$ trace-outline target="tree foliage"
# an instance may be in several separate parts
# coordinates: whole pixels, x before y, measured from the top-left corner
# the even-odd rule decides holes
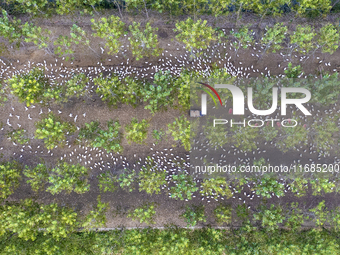
[[[166,110],[168,106],[170,107],[173,105],[172,94],[174,90],[173,82],[173,78],[170,74],[170,71],[159,71],[154,74],[153,84],[148,84],[143,88],[141,92],[143,99],[147,104],[144,108],[150,110],[152,114],[162,110]]]
[[[159,48],[158,44],[158,39],[157,34],[154,34],[157,32],[158,28],[152,28],[149,22],[146,25],[144,30],[141,30],[140,25],[140,23],[133,22],[133,24],[128,26],[131,33],[131,35],[128,39],[130,43],[132,53],[135,57],[137,61],[145,57],[158,56],[163,51]]]
[[[144,223],[151,224],[155,224],[154,218],[156,213],[155,209],[157,205],[153,202],[149,203],[145,203],[141,206],[133,210],[130,210],[127,217],[132,218],[132,220],[137,220],[141,223],[146,222]]]
[[[150,125],[147,120],[143,119],[143,120],[139,122],[136,118],[133,118],[130,123],[125,128],[125,136],[129,143],[134,142],[139,144],[143,144],[145,143],[144,141],[147,137],[148,129]]]
[[[106,226],[106,220],[107,222],[106,215],[107,210],[108,212],[109,203],[104,203],[101,201],[101,197],[100,194],[97,198],[97,204],[86,216],[83,222],[82,221],[82,226],[83,228],[88,230],[89,232],[92,228],[96,228]]]
[[[47,189],[47,191],[54,195],[54,194],[58,194],[64,191],[70,193],[73,191],[79,194],[85,193],[85,192],[89,191],[90,186],[87,179],[88,173],[88,169],[83,166],[79,164],[75,165],[71,165],[65,162],[59,162],[51,171],[51,173],[48,178],[50,185]]]
[[[198,186],[197,188],[196,183],[193,179],[191,175],[185,173],[181,173],[172,176],[172,182],[176,185],[171,187],[170,188],[171,198],[173,198],[183,200],[188,199],[186,200],[191,200],[194,192],[198,191]]]
[[[22,179],[21,174],[21,168],[20,164],[16,161],[12,161],[6,162],[2,162],[0,165],[0,198],[1,200],[5,199],[10,195],[14,193],[15,189],[19,187],[20,181]]]
[[[108,153],[113,151],[114,152],[121,152],[123,149],[121,143],[122,136],[120,131],[121,127],[119,121],[109,120],[107,123],[107,130],[99,128],[100,123],[96,121],[89,123],[85,123],[85,127],[82,127],[78,135],[78,139],[81,141],[85,140],[88,145],[95,148],[101,148],[105,149]]]
[[[207,25],[207,20],[202,21],[201,19],[195,22],[189,17],[187,20],[176,23],[176,29],[173,30],[178,33],[175,38],[181,42],[185,44],[186,48],[192,52],[195,49],[205,49],[209,46],[210,42],[216,40],[214,33],[216,32],[211,27]]]
[[[38,165],[33,168],[26,166],[23,172],[26,177],[28,178],[27,183],[30,184],[31,188],[34,192],[37,192],[43,190],[48,180],[49,175],[49,171],[46,165],[42,163],[39,163]]]
[[[139,191],[143,191],[143,190],[150,195],[154,193],[159,194],[161,190],[161,187],[166,184],[166,171],[163,169],[157,167],[161,167],[154,162],[154,164],[149,164],[145,167],[142,167],[142,169],[139,173],[138,175],[139,179]]]
[[[43,70],[38,68],[34,68],[27,73],[24,73],[17,75],[12,76],[11,78],[6,81],[10,88],[12,94],[18,97],[21,102],[25,102],[27,106],[38,102],[45,99],[50,88],[49,82],[45,77]]]
[[[57,146],[61,146],[61,147],[65,144],[66,140],[66,135],[70,134],[74,132],[75,132],[76,128],[74,125],[68,122],[64,122],[57,116],[52,113],[50,113],[43,119],[35,123],[37,130],[36,128],[35,134],[35,138],[40,139],[44,139],[44,141],[46,148],[50,150],[51,149],[55,148]]]
[[[113,55],[118,53],[122,44],[120,40],[124,33],[124,24],[120,19],[119,17],[112,15],[108,18],[104,17],[97,21],[95,19],[91,19],[92,24],[92,28],[95,32],[93,36],[101,38],[105,40],[105,47],[108,51],[108,54]]]
[[[190,121],[188,121],[184,115],[183,115],[178,118],[175,118],[175,122],[168,124],[168,133],[170,133],[173,137],[175,141],[181,141],[182,144],[187,151],[191,151],[191,144],[190,135],[191,131],[190,126]]]
[[[203,205],[197,206],[193,205],[191,206],[187,205],[185,211],[183,214],[180,215],[185,219],[186,224],[187,222],[187,227],[192,227],[196,226],[198,222],[206,222],[206,217],[204,213],[205,208]]]

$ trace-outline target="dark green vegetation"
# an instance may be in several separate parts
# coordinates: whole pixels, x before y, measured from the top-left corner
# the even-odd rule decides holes
[[[280,254],[284,255],[299,254],[337,254],[340,252],[339,243],[337,232],[330,232],[326,230],[293,231],[278,230],[268,233],[262,230],[261,231],[245,226],[238,230],[217,230],[208,228],[200,230],[189,230],[172,227],[166,228],[165,230],[151,229],[119,230],[104,232],[85,232],[72,234],[66,238],[62,238],[59,242],[51,238],[52,234],[45,235],[39,234],[35,241],[25,241],[16,236],[8,234],[1,237],[0,249],[2,254],[66,254],[73,255],[84,254],[162,254],[166,255],[179,254],[237,254],[241,255],[246,254]]]
[[[57,14],[61,15],[79,12],[83,14],[94,14],[103,9],[117,9],[121,16],[123,12],[137,12],[137,9],[148,18],[151,10],[163,13],[168,13],[172,16],[181,15],[185,14],[189,15],[208,14],[216,17],[234,14],[239,19],[242,12],[252,12],[258,14],[262,18],[266,15],[271,15],[276,16],[285,13],[293,13],[296,15],[302,15],[312,17],[320,16],[321,15],[325,16],[330,12],[337,12],[339,8],[338,1],[330,0],[308,1],[303,0],[293,1],[277,0],[279,1],[239,0],[234,1],[230,0],[215,0],[211,1],[203,0],[194,1],[190,0],[179,1],[161,0],[100,0],[84,1],[76,0],[72,1],[60,0],[31,0],[27,1],[17,0],[6,0],[2,2],[2,7],[14,13],[27,13],[34,16],[47,16],[53,14]]]

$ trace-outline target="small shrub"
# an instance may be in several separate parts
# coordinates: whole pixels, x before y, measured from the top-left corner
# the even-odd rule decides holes
[[[116,191],[118,187],[115,184],[116,180],[117,182],[117,177],[112,175],[112,173],[110,172],[105,172],[107,173],[103,173],[98,176],[98,182],[99,182],[98,186],[100,190],[100,191],[105,192],[112,192]]]
[[[125,127],[125,131],[126,139],[128,140],[129,144],[132,142],[134,142],[140,144],[144,144],[144,140],[148,137],[147,136],[148,129],[150,125],[147,120],[143,119],[140,123],[136,118],[133,118],[130,124],[129,124]]]
[[[32,169],[27,166],[25,166],[25,168],[23,172],[26,177],[30,179],[27,180],[28,185],[29,183],[33,191],[37,192],[44,189],[44,187],[48,180],[49,174],[49,172],[45,164],[39,163],[36,167],[32,168]]]
[[[152,202],[153,203],[146,203],[139,207],[134,210],[130,210],[128,213],[127,217],[132,218],[132,220],[137,220],[141,223],[146,222],[144,223],[151,224],[155,224],[154,218],[156,213],[155,209],[156,207],[156,203]]]
[[[76,127],[72,124],[68,122],[64,122],[57,116],[52,113],[50,113],[43,119],[42,120],[35,123],[37,130],[36,128],[35,134],[35,138],[40,139],[44,139],[44,142],[47,149],[52,149],[59,145],[59,146],[63,146],[65,144],[66,140],[66,135],[70,134],[76,131]]]
[[[0,199],[5,199],[14,192],[15,189],[19,187],[20,181],[22,179],[21,174],[21,168],[18,162],[16,161],[12,161],[8,162],[4,162],[0,164]]]
[[[75,165],[71,165],[65,162],[61,162],[56,167],[51,170],[51,174],[48,179],[51,186],[47,187],[47,191],[54,195],[54,194],[58,194],[63,191],[67,191],[65,192],[70,193],[73,191],[79,194],[85,193],[85,192],[89,191],[90,186],[88,183],[87,177],[88,173],[88,169],[83,166],[79,164]]]
[[[220,204],[214,210],[214,215],[218,224],[222,224],[225,223],[230,224],[232,219],[232,213],[231,206],[227,206]]]
[[[11,139],[11,141],[17,143],[21,144],[25,144],[29,143],[30,139],[27,137],[26,130],[22,129],[24,128],[18,128],[20,129],[13,130],[7,133],[7,137]]]
[[[184,218],[186,223],[187,223],[187,227],[192,227],[196,226],[198,222],[206,222],[206,217],[204,213],[204,205],[197,206],[193,205],[189,206],[190,205],[186,206],[185,212],[180,216],[183,218]]]

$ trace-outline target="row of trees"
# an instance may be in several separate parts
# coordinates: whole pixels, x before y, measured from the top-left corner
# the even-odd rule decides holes
[[[110,106],[116,107],[120,104],[128,104],[135,107],[145,103],[145,109],[150,110],[152,114],[166,109],[171,106],[186,112],[190,106],[190,86],[194,76],[199,74],[194,71],[183,70],[179,77],[172,76],[169,71],[164,71],[160,70],[154,74],[152,83],[145,79],[136,79],[130,76],[123,78],[116,74],[112,74],[105,77],[101,74],[93,79],[93,83],[96,87],[96,93]],[[44,73],[44,69],[38,68],[34,68],[26,73],[21,73],[3,81],[1,95],[1,103],[6,103],[8,94],[12,94],[18,97],[19,101],[26,104],[28,106],[39,103],[44,104],[51,104],[51,102],[58,104],[63,103],[74,97],[90,97],[90,86],[89,78],[83,73],[73,74],[70,78],[57,83],[54,81],[49,82]]]
[[[151,82],[144,80],[137,80],[130,77],[122,78],[114,74],[109,77],[105,77],[101,74],[93,79],[97,94],[101,96],[102,100],[113,106],[123,103],[132,105],[134,107],[146,102],[145,108],[150,110],[153,114],[171,107],[180,108],[183,112],[190,108],[190,95],[194,101],[195,95],[190,92],[190,88],[195,79],[200,77],[197,72],[184,70],[179,77],[172,76],[169,72],[158,71]],[[256,128],[235,126],[231,129],[227,129],[224,125],[218,125],[214,128],[211,124],[204,126],[206,137],[210,142],[210,146],[221,146],[231,143],[245,151],[249,151],[257,148],[257,143],[259,139],[274,143],[284,152],[311,141],[315,144],[317,151],[326,154],[337,146],[336,134],[339,128],[332,122],[336,115],[329,117],[322,121],[316,121],[310,125],[307,121],[304,125],[294,113],[291,117],[300,123],[294,130],[282,127],[280,123],[274,123],[275,127],[270,125],[260,128]],[[83,73],[73,75],[70,79],[60,84],[50,84],[45,77],[43,70],[34,68],[30,72],[16,75],[4,82],[9,86],[3,88],[3,100],[9,92],[15,95],[28,106],[35,103],[46,102],[50,103],[52,98],[57,103],[61,103],[71,97],[90,96],[89,89],[89,78]],[[270,107],[270,91],[273,86],[304,87],[314,92],[312,102],[329,106],[335,103],[340,93],[338,75],[326,75],[319,79],[312,79],[296,80],[292,79],[280,80],[266,78],[265,80],[254,80],[251,85],[255,93],[262,96],[255,96],[253,100],[255,108],[266,109]],[[100,123],[87,123],[80,131],[78,141],[91,146],[118,152],[122,150],[120,143],[119,123],[107,123],[107,130],[98,129]],[[46,146],[50,149],[63,144],[66,140],[66,135],[76,132],[75,126],[57,119],[55,115],[51,114],[37,124],[36,138],[44,139]],[[175,141],[180,141],[187,151],[191,149],[190,133],[191,127],[189,121],[183,116],[168,124],[168,133],[171,133]],[[144,120],[140,123],[136,119],[124,130],[128,141],[143,144],[148,132],[148,121]],[[27,143],[29,136],[23,128],[12,132],[8,135],[17,143]],[[220,78],[227,79],[231,77],[222,69],[215,69],[208,78],[214,80]],[[230,94],[221,93],[223,101],[230,98]],[[161,139],[156,131],[152,136],[157,140]],[[238,84],[241,88],[250,84]],[[46,128],[47,124],[53,128]]]
[[[270,245],[267,251],[280,250],[281,254],[290,254],[299,250],[313,253],[317,251],[324,252],[331,252],[338,251],[338,246],[334,240],[330,242],[332,234],[336,235],[339,229],[338,208],[331,210],[325,206],[325,201],[321,201],[317,206],[304,212],[297,202],[283,206],[271,204],[270,206],[260,205],[253,214],[245,205],[238,205],[234,212],[228,204],[220,204],[213,210],[217,221],[231,224],[238,222],[239,229],[223,233],[215,229],[209,228],[196,231],[193,241],[201,240],[200,254],[204,251],[216,254],[222,254],[227,251],[232,252],[242,249],[243,253],[232,253],[236,254],[244,254],[249,248],[249,241],[253,239],[252,243],[262,243],[262,253],[270,240],[275,237],[284,242],[297,242],[302,235],[306,235],[303,245],[315,235],[316,241],[305,247],[287,245],[282,253],[280,246]],[[7,241],[0,245],[3,254],[28,250],[34,247],[36,252],[40,252],[44,254],[80,254],[78,253],[61,253],[60,249],[67,240],[72,240],[73,244],[72,251],[78,250],[78,242],[74,243],[74,234],[88,238],[93,237],[96,233],[88,234],[89,229],[105,226],[108,209],[108,203],[103,203],[99,195],[98,203],[86,216],[79,214],[70,207],[62,207],[55,203],[49,204],[40,204],[31,199],[26,199],[19,202],[7,202],[0,207],[0,221],[2,225],[0,236]],[[162,231],[158,230],[145,229],[126,231],[127,232],[117,230],[112,234],[103,233],[90,242],[85,242],[82,247],[86,246],[88,253],[90,246],[92,251],[109,251],[114,247],[127,254],[137,250],[141,254],[152,253],[156,250],[158,254],[171,254],[175,251],[191,251],[195,248],[188,245],[189,241],[186,234],[180,228],[173,226]],[[157,204],[153,203],[146,203],[128,211],[128,216],[143,223],[152,224],[156,213]],[[189,205],[181,215],[190,227],[200,222],[206,222],[205,209],[203,205]],[[315,222],[316,228],[307,232],[300,229],[305,220]],[[323,234],[322,229],[327,224],[332,224],[327,234]],[[171,239],[170,253],[163,250]],[[288,230],[278,229],[284,225]],[[231,245],[235,238],[240,240]],[[321,238],[322,242],[318,244],[317,238]],[[245,244],[243,239],[248,239]],[[102,238],[106,239],[105,243]]]
[[[12,129],[7,132],[7,136],[13,143],[25,145],[30,143],[31,138],[43,140],[47,149],[51,150],[58,147],[61,148],[66,144],[68,137],[75,134],[77,128],[74,124],[64,121],[53,113],[49,113],[45,118],[35,123],[36,130],[34,135],[29,134],[24,128]],[[106,129],[101,129],[99,121],[93,121],[84,125],[80,130],[76,138],[76,144],[81,144],[95,148],[105,149],[108,153],[112,152],[119,153],[123,151],[122,142],[123,135],[119,121],[108,120]],[[177,143],[181,143],[187,151],[191,149],[190,134],[190,123],[186,117],[182,116],[178,118],[175,118],[174,122],[167,125],[167,131],[154,129],[151,136],[156,140],[157,144],[161,140],[166,138],[165,134],[170,134]],[[124,136],[128,143],[146,144],[145,140],[147,139],[150,125],[149,120],[144,119],[140,121],[134,117],[124,128]]]
[[[7,0],[1,5],[6,9],[14,13],[27,13],[33,16],[48,16],[52,14],[56,14],[63,15],[78,12],[82,14],[95,14],[102,9],[113,8],[117,9],[123,18],[123,12],[128,11],[136,11],[138,10],[148,18],[150,9],[163,13],[168,13],[171,15],[181,15],[186,14],[195,16],[198,14],[209,14],[216,17],[221,16],[226,16],[233,13],[238,19],[243,11],[250,11],[259,15],[263,18],[266,15],[270,15],[277,16],[283,13],[292,12],[299,16],[325,16],[330,12],[332,8],[337,9],[338,2],[329,0],[317,1],[306,1],[302,0],[294,1],[284,1],[286,0],[264,2],[257,0],[256,1],[242,0],[235,1],[229,0],[216,0],[212,1],[202,0],[195,1],[189,0],[181,1],[157,0],[108,0],[74,1],[56,0],[52,1],[42,0],[32,0],[28,1],[18,0]]]
[[[22,24],[19,19],[9,17],[6,11],[2,11],[3,16],[0,20],[0,36],[4,37],[10,43],[19,46],[24,42],[29,43],[33,43],[38,49],[44,49],[49,54],[54,54],[60,57],[73,58],[76,48],[81,45],[91,50],[97,55],[99,54],[91,42],[93,36],[101,38],[104,47],[109,55],[114,55],[122,51],[122,44],[126,45],[129,41],[128,47],[134,57],[138,60],[147,57],[158,56],[163,51],[159,46],[157,32],[158,28],[153,28],[149,22],[142,29],[140,23],[133,22],[129,27],[116,16],[103,17],[100,19],[91,19],[92,24],[91,27],[93,32],[88,32],[74,23],[70,30],[70,35],[60,35],[56,38],[49,30],[44,30],[40,27],[35,26],[31,23]],[[318,51],[331,54],[335,52],[339,45],[339,35],[337,27],[332,24],[327,24],[318,30],[309,25],[298,25],[294,31],[288,31],[288,28],[282,23],[278,23],[271,27],[267,26],[259,42],[264,48],[261,58],[267,52],[276,52],[283,49],[291,60],[294,53],[300,53],[309,56],[314,55]],[[207,21],[200,19],[196,21],[189,18],[187,20],[177,22],[174,30],[177,34],[176,39],[181,43],[191,52],[192,57],[198,54],[193,54],[194,50],[203,50],[207,48],[211,42],[231,42],[236,54],[240,48],[247,48],[255,43],[254,32],[249,29],[249,25],[241,27],[226,34],[221,30],[207,25]]]
[[[297,197],[301,197],[310,194],[317,196],[340,191],[340,181],[334,176],[323,176],[310,166],[305,172],[292,172],[289,178],[281,179],[279,177],[268,174],[264,176],[255,174],[251,176],[240,176],[232,179],[220,176],[207,176],[198,183],[192,175],[185,171],[181,172],[174,172],[170,173],[162,164],[158,163],[150,158],[147,158],[146,163],[139,169],[124,169],[123,173],[117,174],[111,171],[107,171],[97,175],[98,187],[101,192],[115,192],[119,187],[127,192],[132,192],[138,187],[140,192],[144,191],[150,195],[161,193],[163,189],[168,188],[170,197],[178,200],[191,200],[197,191],[202,197],[207,197],[212,199],[220,197],[231,198],[234,194],[243,192],[245,188],[249,189],[256,195],[264,199],[269,199],[273,197],[283,197],[288,190]],[[24,176],[26,181],[31,187],[34,192],[46,191],[53,195],[63,193],[69,193],[74,192],[81,194],[88,192],[90,188],[88,181],[89,169],[79,164],[73,165],[63,161],[58,162],[54,167],[48,167],[42,163],[38,164],[34,167],[23,166],[16,161],[1,162],[0,189],[0,198],[3,200],[15,192]],[[181,162],[174,163],[180,168]],[[265,165],[264,161],[261,165]]]
[[[186,111],[190,109],[190,100],[197,102],[198,98],[194,90],[198,85],[195,81],[205,80],[212,83],[219,81],[224,81],[234,82],[231,76],[225,69],[212,66],[209,75],[202,76],[199,72],[187,69],[183,69],[180,75],[171,75],[169,71],[165,71],[159,70],[151,77],[151,81],[144,78],[140,79],[134,78],[130,76],[122,77],[115,73],[105,76],[101,73],[90,82],[91,77],[83,73],[73,73],[59,82],[53,81],[46,78],[44,69],[36,67],[28,71],[17,74],[1,82],[0,99],[1,105],[7,101],[7,95],[10,93],[18,97],[20,101],[24,103],[28,106],[38,103],[49,104],[53,102],[57,104],[63,103],[74,97],[83,97],[88,98],[91,96],[90,89],[91,84],[95,85],[96,92],[108,105],[116,107],[120,104],[128,104],[134,107],[146,103],[145,108],[150,110],[152,114],[165,110],[169,107],[171,107]],[[253,87],[253,104],[256,109],[266,109],[271,106],[271,92],[273,87],[303,87],[313,92],[312,103],[320,104],[327,106],[335,103],[340,93],[339,85],[339,78],[337,72],[331,75],[323,73],[320,80],[311,75],[307,77],[309,79],[277,79],[269,77],[262,79],[248,79],[249,83],[239,81],[237,85],[242,89],[249,87]],[[293,66],[290,62],[285,72],[287,78],[299,78],[303,73],[300,66]],[[223,100],[230,100],[231,94],[224,91],[220,91],[220,94]]]
[[[329,232],[326,230],[291,231],[281,230],[273,231],[269,234],[264,230],[260,230],[245,227],[231,231],[225,230],[208,228],[192,230],[185,229],[172,226],[168,226],[163,230],[148,228],[149,229],[116,230],[101,232],[94,232],[90,234],[86,232],[69,234],[69,238],[58,241],[54,240],[50,235],[38,235],[35,241],[26,241],[11,233],[6,234],[1,237],[0,250],[2,254],[35,254],[33,253],[53,255],[57,253],[73,255],[93,253],[94,254],[132,254],[137,253],[142,255],[153,254],[165,255],[178,254],[233,254],[237,255],[250,254],[266,254],[275,253],[284,255],[308,253],[309,254],[337,254],[340,252],[339,247],[339,242],[337,236],[338,232],[334,231]]]

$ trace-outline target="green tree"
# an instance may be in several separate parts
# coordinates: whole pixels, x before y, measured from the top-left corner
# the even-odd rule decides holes
[[[144,8],[145,13],[147,17],[148,20],[149,18],[147,7],[147,0],[126,0],[125,3],[126,8],[128,11],[132,8],[139,10],[143,9]]]
[[[284,72],[285,73],[287,78],[298,78],[303,74],[301,66],[299,65],[293,67],[292,64],[293,63],[288,63],[288,67],[287,68]]]
[[[141,89],[142,85],[139,81],[134,79],[131,77],[122,78],[117,75],[112,75],[108,77],[103,77],[101,73],[99,76],[93,79],[95,86],[97,86],[96,91],[100,96],[102,100],[115,107],[120,103],[124,103],[132,105],[134,107],[138,106],[141,101],[142,94]]]
[[[313,96],[311,100],[313,102],[326,106],[332,105],[336,103],[338,99],[338,95],[340,94],[340,87],[339,76],[337,72],[335,72],[335,73],[331,75],[326,73],[327,74],[322,75],[322,79],[317,79],[309,80],[309,90],[313,92]]]
[[[148,121],[144,119],[142,121],[138,122],[139,121],[135,118],[134,117],[130,123],[131,124],[126,125],[125,130],[125,136],[128,141],[129,145],[132,141],[133,142],[140,144],[144,144],[145,143],[144,141],[147,137],[148,129],[150,125]]]
[[[328,24],[320,28],[318,34],[317,43],[317,47],[319,50],[320,48],[322,53],[328,53],[332,54],[338,49],[339,45],[339,33],[337,28],[332,24]]]
[[[291,45],[290,56],[294,50],[300,53],[304,53],[307,54],[314,49],[315,49],[314,40],[316,35],[315,31],[313,27],[309,25],[301,26],[303,25],[297,25],[295,30],[290,36],[290,47]]]
[[[230,224],[232,221],[232,210],[231,206],[226,206],[222,204],[219,204],[214,210],[214,215],[218,224],[221,224],[225,223]]]
[[[124,33],[124,24],[120,19],[119,17],[112,15],[108,18],[102,17],[100,20],[96,21],[93,19],[91,19],[92,24],[92,28],[95,32],[93,36],[101,38],[105,40],[105,46],[107,50],[108,48],[108,54],[113,55],[118,53],[120,48],[122,44],[120,40]]]
[[[36,128],[37,128],[35,132],[35,138],[40,139],[44,139],[44,141],[46,148],[50,150],[51,149],[55,148],[57,146],[62,146],[65,144],[66,140],[66,135],[72,134],[76,129],[76,127],[72,124],[68,122],[64,122],[57,116],[52,113],[50,113],[43,119],[35,123]]]
[[[314,196],[318,196],[323,195],[329,193],[335,192],[335,184],[332,182],[327,178],[318,178],[316,179],[310,180],[311,187],[313,192],[312,195]],[[316,170],[309,169],[314,172]]]
[[[303,177],[295,177],[289,184],[289,185],[291,192],[293,192],[295,196],[300,197],[305,196],[308,190],[308,180],[307,180]]]
[[[280,224],[284,222],[285,218],[283,214],[283,210],[281,206],[277,205],[271,204],[269,209],[266,208],[266,206],[260,206],[259,208],[259,212],[258,212],[253,215],[254,219],[255,220],[260,221],[260,223],[261,227],[265,228],[266,231],[270,232],[278,229]]]
[[[16,47],[19,47],[22,40],[23,33],[22,29],[21,20],[14,17],[10,18],[6,10],[2,9],[2,13],[3,17],[0,17],[0,36],[1,36],[8,40],[9,43],[15,43]]]
[[[307,130],[304,126],[300,125],[295,126],[297,127],[291,128],[282,128],[282,134],[279,138],[278,136],[277,144],[281,151],[286,152],[291,149],[295,149],[299,144],[307,144],[308,140],[308,134]],[[298,118],[294,119],[299,123]]]
[[[332,7],[331,2],[330,0],[299,0],[299,4],[295,5],[295,9],[299,15],[306,15],[313,16],[317,16],[321,14],[325,17]]]
[[[139,179],[139,191],[147,191],[145,192],[151,195],[151,194],[156,193],[154,194],[159,194],[161,190],[161,187],[166,184],[166,171],[158,168],[162,166],[158,166],[154,161],[153,165],[149,164],[145,167],[142,167],[142,169],[139,173],[138,175]]]
[[[206,222],[206,217],[204,213],[205,208],[204,205],[197,206],[193,205],[189,206],[190,205],[187,205],[184,213],[180,215],[183,219],[184,217],[186,224],[187,222],[187,227],[192,227],[196,226],[198,222]]]
[[[257,128],[252,127],[248,126],[246,127],[242,127],[234,125],[231,129],[230,136],[231,141],[235,147],[239,148],[244,151],[251,151],[257,149],[256,140],[258,137],[259,133],[259,129]]]
[[[80,14],[88,14],[93,15],[93,11],[97,14],[99,14],[95,8],[95,7],[103,2],[102,0],[56,0],[56,7],[57,5],[56,12],[57,14],[62,15],[72,13],[73,13],[79,10]]]
[[[194,96],[190,93],[191,91],[191,86],[195,78],[199,78],[200,74],[196,71],[192,71],[185,69],[184,68],[180,74],[180,76],[173,80],[172,84],[175,89],[174,92],[175,92],[173,97],[172,98],[177,101],[174,107],[184,112],[188,111],[190,108],[190,98]]]
[[[207,124],[203,126],[204,128],[204,134],[205,138],[209,141],[209,146],[212,148],[216,147],[214,146],[218,146],[222,147],[229,142],[228,135],[227,137],[228,132],[226,129],[225,125],[217,125],[214,127],[212,123],[213,123],[213,117],[208,116],[209,120],[208,122],[207,120]]]
[[[256,180],[254,180],[254,184],[252,188],[252,190],[256,192],[256,194],[266,198],[272,198],[274,194],[278,197],[281,197],[285,195],[284,190],[285,188],[283,183],[279,182],[277,178],[271,177],[263,177]]]
[[[186,199],[191,200],[194,192],[198,191],[198,186],[197,188],[196,183],[193,179],[191,175],[185,173],[181,173],[172,176],[172,182],[176,184],[170,188],[171,198],[175,198],[175,199],[179,198],[180,200],[184,200]]]
[[[233,2],[230,0],[212,0],[208,6],[209,9],[212,15],[214,15],[216,19],[216,17],[225,15],[226,16],[230,14],[229,7],[228,9],[229,5]]]
[[[145,203],[141,206],[133,210],[129,210],[127,217],[132,218],[132,220],[137,220],[141,223],[145,222],[145,223],[150,224],[154,224],[156,223],[154,220],[156,213],[155,209],[157,205],[153,202],[149,203]]]
[[[97,148],[101,148],[105,149],[108,153],[112,151],[115,152],[121,152],[123,149],[121,143],[122,136],[120,131],[121,127],[119,121],[109,120],[107,123],[107,130],[99,128],[100,123],[96,121],[89,123],[85,123],[85,127],[82,127],[78,135],[78,140],[85,140],[86,143],[92,147]]]
[[[275,53],[276,51],[281,49],[282,47],[281,45],[286,36],[288,30],[287,26],[284,26],[283,23],[276,23],[272,28],[266,27],[266,31],[262,38],[261,37],[261,42],[265,47],[264,52],[262,53],[262,57],[267,51],[271,51]]]
[[[71,32],[70,34],[73,42],[77,44],[81,44],[85,46],[86,46],[98,56],[98,53],[91,47],[90,40],[85,30],[84,30],[75,24],[73,24],[73,26],[71,28]]]
[[[72,79],[67,80],[63,86],[63,87],[64,100],[68,102],[69,98],[76,97],[78,98],[83,96],[87,96],[89,88],[88,89],[89,79],[84,73],[78,73],[80,74],[75,74],[70,78]]]
[[[30,1],[24,0],[6,0],[7,3],[16,6],[13,8],[22,13],[27,13],[31,15],[32,16],[41,16],[46,17],[49,15],[49,11],[50,10],[47,8],[51,6],[49,1],[47,0],[28,0]]]
[[[52,52],[49,47],[50,39],[51,35],[51,31],[50,31],[46,29],[44,30],[40,27],[35,26],[28,23],[25,23],[23,27],[22,26],[22,30],[25,36],[25,42],[30,43],[28,42],[33,42],[38,48],[39,49],[44,49],[48,54],[52,54]]]
[[[205,49],[209,46],[210,42],[217,39],[214,34],[215,32],[213,28],[207,25],[207,20],[202,21],[200,18],[196,23],[190,17],[185,21],[181,21],[176,23],[176,29],[173,30],[178,33],[175,38],[180,42],[184,43],[186,47],[191,53],[193,56],[193,49]]]
[[[66,56],[65,59],[67,62],[70,58],[70,54],[72,56],[72,60],[74,59],[73,55],[75,52],[75,51],[72,46],[72,43],[79,44],[79,41],[73,41],[73,39],[68,36],[60,35],[59,36],[53,43],[56,47],[54,49],[54,53],[60,57]]]
[[[136,173],[133,171],[129,171],[128,169],[124,169],[124,171],[123,173],[119,175],[118,182],[121,188],[128,192],[132,192],[134,190],[134,186],[136,179]]]
[[[59,207],[56,203],[48,204],[50,205],[39,204],[31,199],[26,199],[19,202],[6,202],[6,204],[1,206],[0,222],[2,226],[0,231],[0,235],[4,235],[6,232],[15,233],[20,238],[27,240],[31,239],[32,241],[36,240],[39,235],[39,229],[44,229],[43,235],[51,235],[54,239],[58,241],[62,238],[66,238],[71,233],[78,227],[77,218],[77,213],[70,208],[66,207]]]
[[[65,192],[70,193],[73,191],[79,194],[85,193],[85,192],[89,191],[90,186],[87,179],[88,173],[88,169],[83,166],[79,164],[75,165],[71,165],[65,162],[60,162],[51,171],[51,173],[48,179],[51,186],[47,187],[47,191],[54,195],[54,194],[58,194],[63,191],[67,191]]]
[[[214,178],[204,179],[201,185],[201,189],[200,192],[202,195],[211,196],[226,196],[224,197],[229,198],[233,195],[228,187],[228,184],[225,178],[221,177],[216,177],[218,178]]]
[[[237,32],[232,29],[232,31],[230,33],[232,37],[234,40],[232,44],[235,50],[235,57],[237,54],[238,50],[242,47],[243,49],[247,49],[253,42],[254,44],[254,39],[252,35],[253,34],[253,30],[249,30],[249,25],[248,25],[240,27]]]
[[[30,139],[28,137],[26,133],[27,131],[25,129],[21,128],[10,131],[10,132],[7,133],[7,137],[13,142],[21,144],[25,144],[29,143]]]
[[[15,190],[19,187],[20,182],[22,178],[21,175],[21,168],[20,164],[16,161],[12,160],[14,161],[2,162],[0,165],[0,199],[6,199],[9,195],[13,194]]]
[[[313,143],[316,145],[316,148],[318,152],[323,154],[324,155],[334,149],[337,143],[337,141],[333,138],[338,134],[339,130],[338,126],[334,123],[333,118],[327,117],[321,121],[316,122],[312,125],[312,129],[309,133],[309,134],[312,138]]]
[[[36,167],[32,168],[25,166],[23,173],[28,179],[27,182],[31,187],[34,192],[37,192],[43,190],[45,186],[48,181],[49,173],[49,171],[46,165],[42,163],[39,163]]]
[[[107,171],[109,172],[102,173],[97,177],[98,179],[98,186],[101,192],[114,192],[116,191],[118,187],[114,183],[118,181],[116,176],[114,176],[111,172]]]
[[[278,131],[279,133],[278,129],[269,125],[267,125],[261,129],[260,132],[261,136],[268,142],[269,141],[273,141],[278,135]]]
[[[285,0],[267,0],[263,1],[254,1],[252,8],[255,12],[261,15],[261,22],[265,15],[270,15],[277,16],[284,12],[283,11],[281,7],[287,3],[287,1]]]
[[[309,210],[313,215],[312,218],[318,228],[324,226],[325,223],[329,221],[330,212],[327,209],[325,205],[325,200],[324,200],[320,202],[316,207]]]
[[[191,144],[190,135],[191,131],[190,126],[190,121],[186,119],[187,118],[183,115],[178,118],[175,118],[175,122],[168,124],[168,130],[167,132],[171,134],[173,137],[175,141],[181,141],[182,145],[184,146],[185,150],[190,151],[191,149]]]
[[[12,94],[18,97],[20,102],[25,102],[27,106],[38,102],[45,99],[47,92],[49,92],[50,85],[48,81],[45,77],[43,69],[35,68],[28,72],[29,73],[24,73],[12,76],[11,78],[6,80],[6,82],[9,86]]]
[[[83,222],[81,223],[83,228],[89,231],[93,228],[98,228],[106,225],[107,220],[106,215],[109,205],[109,203],[102,203],[101,198],[100,194],[97,198],[97,204],[86,216]]]
[[[146,25],[144,30],[143,32],[140,28],[140,23],[133,22],[133,24],[128,26],[131,33],[131,35],[128,39],[130,43],[132,53],[136,58],[136,60],[139,60],[145,57],[158,56],[162,51],[162,50],[159,46],[157,35],[158,34],[154,34],[158,31],[158,28],[152,28],[149,22]]]
[[[299,209],[299,203],[295,202],[293,202],[289,205],[288,209],[284,210],[285,215],[286,213],[285,227],[291,228],[290,229],[291,231],[300,230],[301,226],[304,222],[306,217],[305,216],[303,211],[300,207]]]
[[[162,70],[155,73],[153,81],[153,84],[148,84],[142,89],[141,93],[146,103],[145,109],[148,109],[154,114],[159,111],[167,109],[167,106],[172,106],[173,104],[172,94],[174,90],[173,79],[169,71],[162,72]]]

